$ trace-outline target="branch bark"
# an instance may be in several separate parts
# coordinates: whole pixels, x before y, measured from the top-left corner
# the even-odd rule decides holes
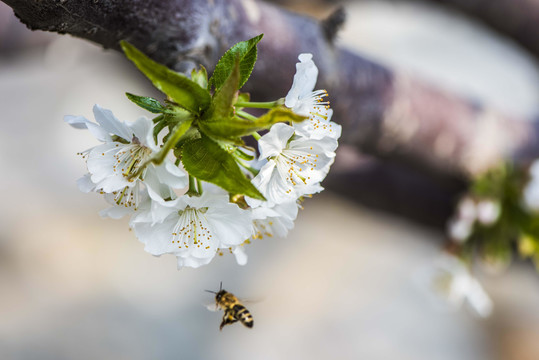
[[[311,52],[320,69],[319,86],[329,91],[335,112],[334,120],[344,125],[341,142],[380,160],[359,165],[352,175],[343,173],[340,180],[330,180],[328,184],[363,201],[377,203],[383,208],[395,211],[396,201],[385,201],[382,195],[394,193],[401,206],[399,213],[409,214],[405,206],[416,206],[418,197],[438,199],[422,210],[414,209],[415,220],[437,226],[443,226],[453,199],[463,188],[464,180],[471,174],[478,173],[501,160],[517,156],[522,161],[537,153],[537,132],[532,124],[498,114],[485,107],[435,89],[333,45],[332,38],[342,16],[336,15],[326,22],[320,22],[256,0],[96,0],[92,2],[77,0],[3,0],[29,28],[71,34],[117,50],[119,40],[126,39],[153,58],[179,71],[184,71],[199,63],[212,70],[220,55],[233,44],[261,33],[266,34],[259,48],[259,60],[245,89],[256,99],[262,101],[284,96],[290,87],[298,53]],[[400,183],[392,180],[400,178],[397,174],[402,174],[401,178],[416,180]],[[372,188],[368,191],[356,191],[362,184]],[[437,205],[442,211],[432,211]]]

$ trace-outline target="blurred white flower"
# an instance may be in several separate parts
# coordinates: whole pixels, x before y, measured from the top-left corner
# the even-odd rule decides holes
[[[474,222],[466,218],[456,218],[452,219],[448,222],[447,231],[450,239],[455,241],[459,243],[463,243],[468,239],[472,232]]]
[[[500,202],[489,199],[479,201],[476,207],[477,213],[477,218],[480,223],[486,226],[494,224],[499,218],[501,214],[501,207]]]
[[[471,222],[475,221],[477,217],[477,210],[476,203],[472,198],[468,197],[464,197],[459,201],[457,213],[459,218],[462,218],[467,220]]]
[[[330,166],[333,162],[337,145],[337,140],[328,137],[320,140],[312,140],[294,136],[294,128],[283,123],[279,123],[272,126],[269,132],[259,140],[260,158],[265,158],[269,161],[262,167],[259,174],[251,181],[266,198],[269,206],[295,200],[304,195],[314,194],[324,189],[319,184],[326,176]]]
[[[539,160],[535,160],[532,164],[529,170],[530,179],[523,191],[523,198],[524,202],[528,209],[535,211],[539,211]]]
[[[178,262],[178,268],[185,266],[195,268],[210,262],[219,249],[233,249],[241,244],[251,236],[252,226],[252,220],[249,212],[241,209],[235,204],[229,202],[228,194],[219,195],[205,192],[200,196],[192,196],[184,195],[175,200],[164,203],[156,203],[156,207],[160,208],[164,218],[162,222],[156,223],[149,221],[134,221],[132,225],[136,235],[145,245],[145,251],[157,256],[168,253],[176,255]]]
[[[469,197],[464,197],[458,202],[456,214],[453,218],[449,220],[447,227],[447,231],[450,238],[455,241],[461,243],[465,242],[468,239],[472,232],[474,224],[477,218],[477,210],[475,201]]]
[[[318,74],[318,70],[312,59],[312,54],[308,53],[304,53],[299,55],[298,59],[301,61],[296,64],[296,73],[294,77],[292,86],[285,99],[285,105],[299,115],[308,116],[310,118],[302,122],[294,123],[293,126],[296,130],[297,135],[313,139],[321,139],[325,137],[330,137],[336,139],[340,137],[342,129],[340,125],[330,121],[333,112],[329,107],[329,103],[323,99],[328,93],[324,90],[314,90],[316,83]]]
[[[141,167],[159,148],[154,142],[152,134],[153,125],[150,119],[142,117],[132,123],[125,123],[118,120],[110,111],[95,105],[93,111],[97,124],[90,121],[80,116],[66,116],[65,121],[77,129],[87,129],[99,140],[104,143],[84,152],[89,173],[78,181],[80,190],[86,192],[94,191],[114,195],[114,203],[136,209],[140,205],[141,184],[144,183],[150,196],[157,200],[162,200],[165,194],[172,194],[171,188],[184,188],[187,184],[187,176],[170,161],[166,160],[160,165],[149,164],[136,176],[132,178],[129,177],[138,173]]]
[[[424,279],[428,289],[431,294],[435,295],[437,299],[441,299],[453,309],[458,309],[466,302],[476,314],[482,317],[487,317],[493,312],[493,302],[478,281],[472,276],[468,267],[463,261],[454,256],[445,254],[437,260],[432,268],[426,272]]]

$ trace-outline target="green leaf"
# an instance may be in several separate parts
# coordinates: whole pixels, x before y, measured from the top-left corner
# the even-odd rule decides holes
[[[269,128],[274,124],[280,122],[299,122],[305,120],[307,117],[295,114],[292,110],[283,107],[279,107],[271,110],[254,121],[237,117],[226,119],[218,118],[202,122],[199,124],[202,131],[208,135],[213,137],[226,139],[228,138],[245,136],[257,131]]]
[[[211,100],[208,90],[202,87],[182,74],[175,72],[164,66],[152,60],[126,41],[121,41],[120,44],[125,54],[137,67],[142,72],[151,80],[155,87],[167,95],[180,106],[194,113],[199,113],[209,107]]]
[[[127,92],[126,97],[137,105],[153,113],[162,113],[167,112],[167,108],[162,105],[159,101],[153,98],[135,95]]]
[[[185,169],[189,174],[194,176],[199,179],[218,185],[230,193],[235,194],[243,194],[261,200],[266,200],[263,196],[246,177],[240,169],[233,156],[223,149],[215,142],[206,136],[200,138],[186,143],[182,149],[182,161]]]
[[[250,76],[257,58],[257,48],[256,46],[263,36],[263,34],[259,35],[246,41],[243,41],[236,44],[223,55],[217,64],[210,80],[210,84],[213,84],[217,90],[221,88],[233,70],[235,61],[238,56],[239,62],[240,80],[238,89],[243,86]]]

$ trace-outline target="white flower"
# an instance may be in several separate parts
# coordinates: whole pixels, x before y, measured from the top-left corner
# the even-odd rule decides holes
[[[91,148],[85,152],[89,174],[78,180],[80,190],[86,192],[95,191],[114,195],[114,203],[137,209],[140,203],[140,184],[144,183],[149,194],[154,200],[161,200],[173,194],[171,188],[184,188],[187,184],[187,176],[177,167],[167,159],[159,166],[152,164],[147,165],[138,176],[131,178],[129,176],[137,173],[142,165],[159,149],[153,139],[153,125],[150,119],[142,117],[132,123],[125,123],[118,120],[110,111],[95,105],[93,111],[97,124],[79,116],[66,116],[65,121],[75,128],[82,129],[86,128],[104,144]]]
[[[500,202],[489,199],[485,199],[480,201],[477,205],[477,219],[481,224],[486,226],[494,224],[499,218],[501,214],[501,207]]]
[[[135,221],[132,225],[139,240],[145,244],[145,251],[157,256],[168,253],[177,256],[179,268],[186,266],[195,268],[210,262],[219,249],[232,249],[241,244],[251,236],[252,222],[249,212],[241,209],[237,205],[229,202],[228,194],[215,195],[205,191],[200,197],[184,195],[175,200],[164,203],[156,203],[166,216],[162,223],[153,223],[149,221]]]
[[[326,176],[330,166],[333,162],[337,145],[337,140],[327,137],[320,140],[313,140],[300,137],[294,137],[294,128],[282,123],[277,123],[271,127],[270,131],[259,140],[260,158],[265,158],[269,161],[262,167],[259,174],[251,181],[267,200],[270,207],[274,205],[297,199],[301,196],[317,193],[324,189],[319,184]]]
[[[532,164],[529,170],[530,180],[523,190],[523,199],[526,207],[533,211],[539,211],[539,160],[535,160]]]
[[[445,254],[438,259],[433,268],[429,272],[426,277],[428,289],[439,298],[441,298],[452,308],[460,308],[465,302],[481,317],[487,317],[492,313],[493,307],[493,302],[478,281],[472,276],[468,267],[463,261],[454,256]]]
[[[466,218],[457,218],[455,219],[451,219],[448,224],[447,229],[450,239],[459,243],[464,243],[468,239],[472,232],[474,222]]]
[[[280,204],[276,204],[269,208],[267,203],[262,203],[259,207],[253,206],[257,204],[257,203],[246,197],[247,204],[252,205],[251,214],[253,221],[253,239],[260,239],[264,237],[271,237],[276,236],[281,237],[285,237],[289,231],[294,227],[294,221],[297,216],[299,206],[295,200],[293,200]]]
[[[471,222],[475,221],[477,217],[477,208],[476,203],[472,198],[468,197],[464,197],[459,201],[458,208],[458,216]]]
[[[462,243],[466,241],[472,233],[474,224],[477,218],[477,207],[475,201],[469,197],[464,197],[459,202],[456,216],[449,221],[447,227],[447,231],[451,239],[457,242]]]
[[[324,90],[314,90],[316,83],[318,74],[318,70],[312,59],[312,54],[304,53],[297,58],[301,61],[296,64],[296,73],[294,77],[292,86],[285,99],[285,106],[292,109],[297,114],[310,117],[307,120],[293,124],[297,134],[312,139],[321,139],[325,137],[330,137],[336,139],[340,137],[342,129],[340,125],[330,121],[333,112],[329,107],[329,103],[323,99],[328,93]]]

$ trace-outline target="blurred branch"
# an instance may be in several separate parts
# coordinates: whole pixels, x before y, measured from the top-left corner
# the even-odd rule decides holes
[[[509,36],[538,57],[539,55],[539,1],[535,0],[429,0],[433,2],[452,6],[476,18],[481,20],[493,28]]]
[[[325,21],[321,22],[254,0],[182,0],[112,1],[3,0],[29,28],[65,33],[90,40],[107,48],[119,49],[118,41],[125,38],[154,59],[179,71],[184,71],[199,63],[212,69],[221,54],[233,44],[261,33],[266,35],[259,48],[259,61],[245,89],[256,99],[262,101],[284,96],[290,88],[298,53],[311,51],[320,70],[319,86],[329,91],[335,113],[334,119],[343,125],[342,142],[379,159],[376,166],[358,165],[358,169],[329,182],[351,197],[373,203],[393,211],[398,200],[404,207],[398,212],[410,216],[406,206],[412,208],[421,202],[414,202],[418,197],[439,199],[413,211],[415,220],[439,226],[444,223],[452,199],[462,187],[462,180],[470,174],[477,173],[506,158],[536,151],[536,132],[532,124],[505,117],[464,99],[437,90],[333,45],[332,39],[345,16],[338,12]],[[357,191],[363,184],[369,188],[364,191]],[[394,202],[387,199],[389,193],[394,195]],[[397,179],[416,179],[406,182]]]

